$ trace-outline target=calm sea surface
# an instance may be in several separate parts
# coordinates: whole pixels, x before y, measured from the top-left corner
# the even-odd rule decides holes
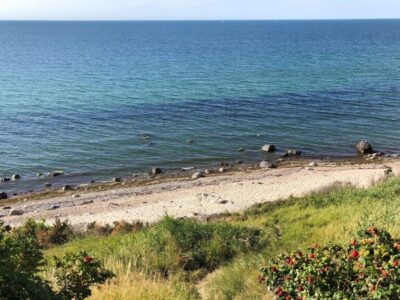
[[[0,183],[0,189],[8,190],[42,186],[45,179],[36,179],[36,173],[65,169],[65,180],[100,178],[130,174],[156,166],[168,168],[214,163],[221,160],[254,160],[263,158],[258,148],[265,143],[275,143],[281,150],[294,147],[303,150],[306,155],[352,156],[355,141],[366,138],[378,149],[387,152],[400,152],[400,20],[377,20],[373,21],[286,21],[210,22],[0,22],[0,177],[19,173],[23,177],[20,183]],[[246,152],[237,152],[238,147],[246,147]]]

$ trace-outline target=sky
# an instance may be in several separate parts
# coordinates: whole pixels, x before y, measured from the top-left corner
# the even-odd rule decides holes
[[[351,19],[386,18],[400,18],[400,0],[0,0],[0,20],[210,20],[273,19]]]

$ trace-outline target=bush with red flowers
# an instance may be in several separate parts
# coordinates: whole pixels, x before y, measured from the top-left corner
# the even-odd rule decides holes
[[[57,283],[60,288],[60,294],[63,299],[83,299],[91,295],[90,286],[103,283],[108,279],[115,276],[112,272],[102,268],[100,261],[90,256],[85,252],[80,252],[76,254],[71,253],[66,255],[61,259],[55,257],[55,262]]]
[[[277,299],[361,299],[400,299],[400,241],[392,239],[388,232],[371,227],[358,232],[356,239],[352,240],[346,248],[332,243],[323,247],[316,245],[309,248],[305,252],[299,251],[282,255],[270,262],[269,266],[262,269],[259,281],[267,285],[270,290],[276,295]]]

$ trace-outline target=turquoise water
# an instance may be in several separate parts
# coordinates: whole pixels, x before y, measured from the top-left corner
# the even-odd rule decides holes
[[[146,170],[153,166],[169,168],[202,164],[210,164],[223,160],[242,159],[246,161],[261,159],[260,146],[266,143],[275,143],[280,149],[291,148],[302,149],[306,155],[321,155],[338,156],[354,154],[354,143],[360,139],[368,139],[379,151],[400,152],[400,20],[369,21],[147,22],[0,22],[0,177],[18,173],[24,178],[18,185],[5,183],[0,188],[7,189],[21,185],[25,188],[42,186],[43,182],[36,179],[35,173],[64,169],[68,180],[103,178]],[[238,147],[246,147],[246,152],[237,152]],[[143,139],[141,135],[151,135],[151,140]]]

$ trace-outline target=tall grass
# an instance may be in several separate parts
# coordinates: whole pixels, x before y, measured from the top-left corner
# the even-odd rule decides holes
[[[387,229],[394,237],[400,237],[400,178],[391,178],[368,189],[356,189],[351,187],[338,185],[310,196],[273,203],[259,204],[241,214],[225,215],[207,224],[186,220],[176,220],[168,217],[159,222],[136,233],[78,239],[60,247],[50,249],[46,252],[49,258],[54,254],[59,255],[67,251],[85,250],[104,261],[106,267],[114,271],[118,276],[106,285],[93,291],[92,299],[198,299],[202,296],[207,299],[268,299],[268,294],[264,286],[257,282],[258,271],[269,259],[281,253],[297,249],[303,249],[316,242],[321,244],[333,241],[340,243],[348,243],[360,226],[371,224]]]

